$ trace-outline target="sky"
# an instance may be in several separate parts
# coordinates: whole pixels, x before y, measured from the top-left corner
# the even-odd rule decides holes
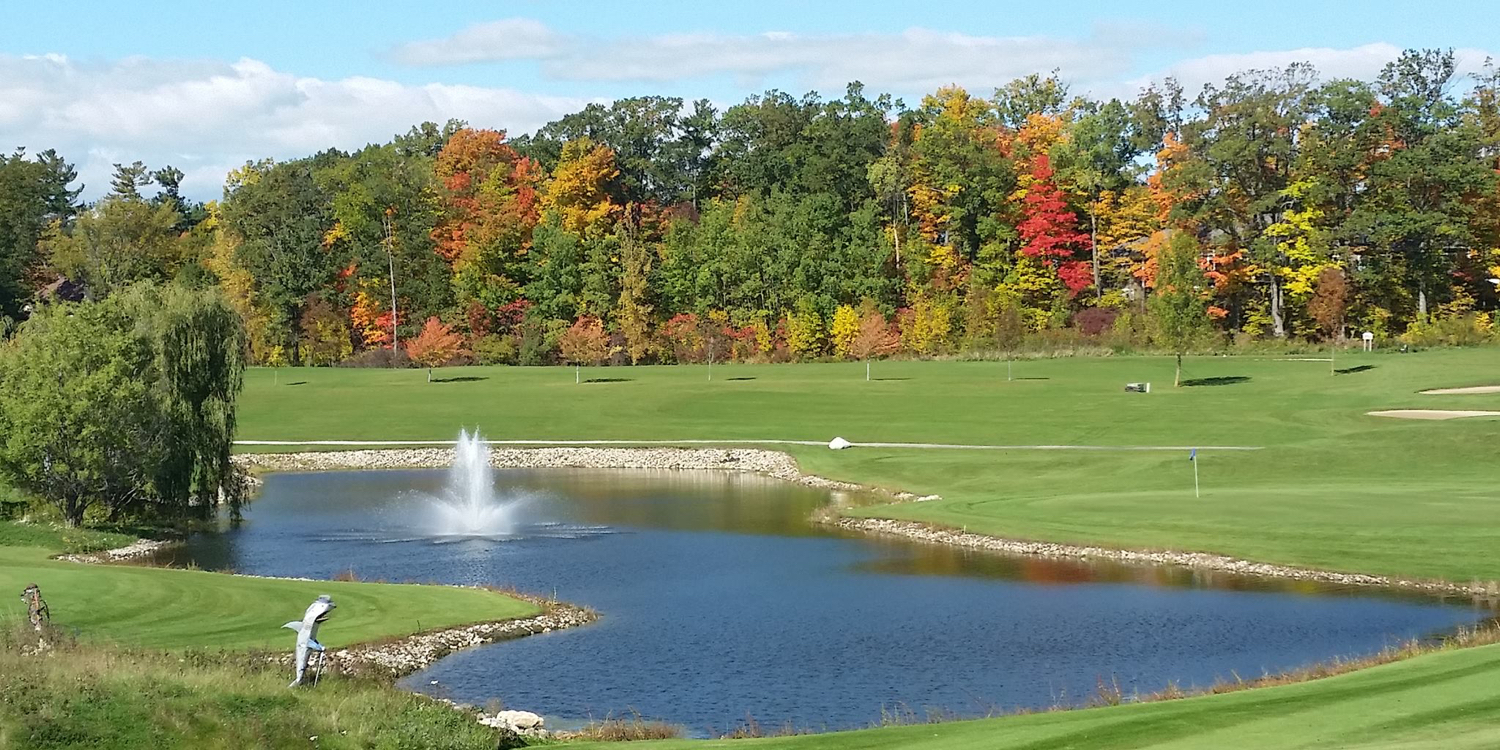
[[[1332,1],[1154,2],[980,2],[976,0],[679,2],[512,1],[419,3],[376,0],[262,0],[129,3],[114,0],[7,0],[0,36],[0,148],[55,149],[77,166],[87,199],[106,192],[113,162],[173,165],[187,173],[183,191],[200,200],[219,197],[226,172],[252,159],[298,157],[331,147],[349,150],[387,139],[419,122],[455,119],[520,135],[588,104],[639,94],[707,98],[723,108],[769,88],[837,97],[852,79],[913,104],[941,85],[958,84],[983,97],[1016,76],[1056,70],[1075,92],[1102,98],[1132,96],[1145,84],[1174,74],[1191,93],[1236,71],[1312,61],[1327,77],[1371,78],[1404,48],[1454,48],[1462,71],[1474,71],[1500,49],[1500,37],[1488,2]]]

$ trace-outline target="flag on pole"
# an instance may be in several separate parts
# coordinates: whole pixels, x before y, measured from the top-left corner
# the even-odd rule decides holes
[[[1194,470],[1195,498],[1201,497],[1199,482],[1198,465],[1196,461],[1196,447],[1190,450],[1189,460],[1194,464],[1193,472]]]

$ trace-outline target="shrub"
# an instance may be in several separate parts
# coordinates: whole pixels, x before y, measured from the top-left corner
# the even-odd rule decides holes
[[[1481,313],[1472,313],[1443,318],[1424,323],[1420,322],[1413,323],[1400,338],[1402,342],[1414,346],[1422,347],[1445,346],[1472,346],[1491,343],[1494,339],[1489,317]]]
[[[1083,334],[1089,336],[1097,336],[1111,329],[1119,316],[1119,311],[1108,308],[1095,307],[1082,310],[1073,316],[1073,325]]]
[[[394,351],[386,346],[363,351],[355,354],[338,363],[337,367],[360,368],[409,368],[414,366],[404,348]]]
[[[478,364],[487,365],[511,365],[516,364],[519,354],[519,343],[514,336],[488,335],[476,339],[473,344],[473,355]]]

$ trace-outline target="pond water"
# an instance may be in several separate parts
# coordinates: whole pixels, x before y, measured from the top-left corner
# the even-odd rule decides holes
[[[1183,570],[1007,557],[842,533],[810,524],[809,514],[830,498],[822,491],[754,476],[722,472],[497,471],[497,493],[517,500],[518,537],[504,540],[431,538],[420,533],[430,513],[424,494],[437,491],[446,477],[442,471],[351,472],[271,475],[240,528],[193,538],[174,561],[257,574],[329,578],[351,569],[362,579],[512,586],[598,609],[604,617],[594,625],[462,651],[403,681],[408,688],[482,705],[496,698],[506,706],[545,713],[554,726],[634,713],[683,725],[693,735],[721,734],[746,721],[820,731],[867,726],[891,710],[925,715],[929,708],[964,716],[1088,701],[1102,680],[1129,692],[1204,685],[1236,674],[1248,678],[1334,657],[1367,653],[1404,638],[1432,636],[1493,615],[1471,604],[1307,583],[1284,583]]]

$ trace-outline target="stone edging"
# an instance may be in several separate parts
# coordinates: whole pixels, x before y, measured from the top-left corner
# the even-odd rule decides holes
[[[543,612],[531,617],[473,624],[409,635],[397,639],[352,645],[348,647],[328,650],[325,672],[371,674],[393,679],[408,675],[430,666],[443,657],[462,649],[589,624],[598,619],[598,615],[589,609],[510,592],[505,593],[510,596],[528,601],[542,608]],[[278,654],[272,661],[289,666],[294,665],[294,654]]]
[[[124,561],[149,555],[171,544],[165,541],[145,539],[140,539],[130,544],[119,548],[87,553],[58,555],[54,559],[87,564],[104,564]]]
[[[777,451],[736,448],[610,448],[588,447],[512,448],[492,447],[490,464],[498,468],[562,468],[674,470],[724,470],[754,473],[825,489],[851,491],[865,490],[863,486],[803,474],[791,456]],[[360,469],[446,468],[452,464],[454,452],[452,448],[412,448],[282,453],[244,453],[234,455],[233,460],[248,471],[314,471]]]
[[[1499,592],[1495,584],[1458,584],[1442,581],[1427,581],[1301,568],[1254,562],[1211,553],[1170,551],[1147,551],[1017,540],[947,529],[916,522],[871,518],[853,518],[843,517],[830,522],[837,527],[869,534],[899,537],[929,543],[1015,555],[1070,559],[1100,559],[1129,564],[1164,565],[1213,570],[1234,574],[1273,578],[1311,581],[1344,585],[1395,588],[1438,594],[1456,594],[1479,597],[1495,597]]]

